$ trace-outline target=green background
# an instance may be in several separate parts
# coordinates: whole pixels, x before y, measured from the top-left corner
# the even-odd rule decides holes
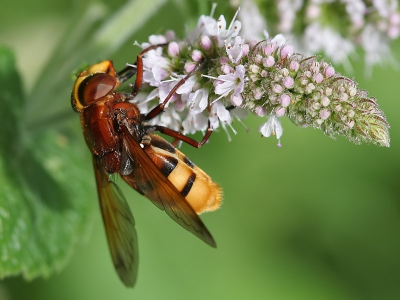
[[[140,253],[139,278],[135,289],[126,289],[116,275],[109,254],[96,196],[93,176],[87,177],[89,197],[82,195],[82,201],[93,201],[93,229],[75,249],[70,261],[64,269],[46,279],[36,279],[30,282],[18,277],[3,279],[0,283],[0,299],[75,299],[363,299],[400,299],[400,122],[399,71],[393,66],[377,66],[369,78],[365,77],[365,68],[362,56],[352,60],[353,72],[346,75],[355,78],[360,87],[376,97],[390,124],[391,148],[384,148],[368,145],[357,146],[340,137],[335,141],[312,129],[301,129],[284,119],[283,148],[276,147],[277,140],[261,138],[257,127],[266,120],[250,116],[244,123],[251,129],[249,133],[238,123],[233,124],[239,134],[229,143],[224,132],[214,133],[209,144],[198,150],[185,145],[180,149],[224,188],[224,201],[221,210],[201,216],[217,242],[218,248],[212,249],[180,228],[152,204],[120,182],[136,219]],[[102,59],[112,59],[119,69],[127,62],[133,62],[138,51],[132,44],[135,40],[143,43],[151,33],[163,33],[169,28],[183,34],[183,24],[195,25],[198,15],[209,11],[209,4],[186,5],[184,1],[168,2],[131,37],[127,38],[116,51],[100,52],[79,56],[89,45],[83,42],[66,53],[80,62],[69,65],[60,57],[59,65],[66,67],[58,72],[57,58],[51,66],[45,67],[54,52],[60,52],[64,33],[76,29],[78,11],[81,5],[74,1],[22,1],[4,6],[0,23],[0,42],[11,47],[16,53],[28,100],[37,101],[39,95],[48,99],[41,99],[43,106],[32,104],[32,119],[59,109],[63,114],[63,121],[43,124],[41,131],[49,127],[74,132],[70,144],[81,147],[83,156],[87,157],[86,165],[70,164],[70,168],[92,169],[90,155],[80,133],[78,115],[69,110],[69,91],[73,84],[69,76],[85,62],[92,63]],[[118,1],[106,7],[107,16],[98,21],[93,28],[99,27],[119,6]],[[400,42],[391,47],[395,57],[400,60]],[[46,78],[43,92],[34,88],[42,78]],[[224,4],[217,7],[216,15],[224,13]]]

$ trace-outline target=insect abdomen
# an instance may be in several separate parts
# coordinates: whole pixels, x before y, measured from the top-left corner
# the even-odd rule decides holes
[[[191,162],[183,153],[176,149],[169,143],[160,137],[152,134],[151,139],[151,147],[153,155],[150,154],[151,159],[175,187],[185,198],[197,214],[204,212],[216,210],[220,206],[222,197],[222,192],[219,186],[202,170]]]

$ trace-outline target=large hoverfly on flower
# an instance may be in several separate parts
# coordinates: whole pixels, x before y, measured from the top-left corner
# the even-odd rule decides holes
[[[141,114],[137,106],[129,101],[135,97],[141,87],[143,79],[143,65],[142,56],[148,51],[159,46],[151,46],[140,53],[137,58],[136,68],[127,67],[117,74],[111,61],[106,60],[89,67],[77,77],[71,96],[72,108],[79,113],[83,132],[86,143],[92,153],[99,200],[109,246],[115,268],[124,284],[129,287],[134,286],[137,276],[138,259],[137,238],[134,219],[126,200],[116,184],[111,179],[110,174],[119,174],[127,184],[149,199],[159,208],[167,213],[173,220],[212,247],[216,247],[216,242],[199,217],[200,213],[217,209],[221,201],[221,189],[210,177],[170,143],[153,132],[157,131],[198,148],[206,142],[212,132],[211,126],[200,143],[178,132],[159,125],[148,125],[147,122],[163,112],[164,107],[175,92],[189,77],[190,73],[171,90],[165,101],[155,107],[147,115]],[[117,92],[116,88],[136,74],[136,79],[132,92]]]

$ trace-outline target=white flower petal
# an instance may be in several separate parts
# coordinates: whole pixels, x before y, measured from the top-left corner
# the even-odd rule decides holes
[[[226,51],[230,60],[234,63],[237,63],[241,58],[243,54],[243,52],[242,48],[243,48],[242,44],[243,42],[241,37],[240,36],[236,36],[235,38],[235,42],[233,46],[229,43],[226,48]]]
[[[215,93],[218,95],[228,95],[233,89],[234,91],[234,95],[237,96],[243,91],[244,87],[244,81],[245,69],[243,65],[237,65],[236,68],[235,73],[231,74],[223,75],[218,76],[218,80],[223,81],[223,82],[216,85],[215,89]]]
[[[272,135],[276,135],[277,139],[279,140],[283,133],[283,129],[280,121],[276,116],[271,114],[269,117],[268,121],[260,126],[259,131],[260,132],[261,132],[263,136],[268,137]]]
[[[211,112],[212,115],[217,115],[220,121],[223,122],[230,124],[232,122],[232,118],[229,111],[227,110],[221,102],[217,101],[212,105]]]
[[[193,87],[197,80],[197,78],[196,76],[192,76],[188,78],[184,84],[177,89],[176,93],[179,94],[190,94],[192,91]]]
[[[271,41],[273,43],[277,44],[279,47],[285,45],[286,43],[286,39],[283,34],[279,34],[275,36]]]
[[[194,114],[198,114],[204,111],[206,108],[208,104],[208,97],[209,93],[208,89],[204,88],[202,88],[189,95],[188,104],[191,108],[191,110]]]

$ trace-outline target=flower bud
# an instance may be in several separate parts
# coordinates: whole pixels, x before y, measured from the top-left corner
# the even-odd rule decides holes
[[[198,62],[202,60],[203,58],[203,54],[198,50],[193,50],[192,54],[191,55],[191,59],[192,57],[193,61]]]
[[[204,36],[201,36],[200,43],[201,47],[205,50],[208,51],[211,49],[212,43],[211,39],[207,36],[203,35]]]

